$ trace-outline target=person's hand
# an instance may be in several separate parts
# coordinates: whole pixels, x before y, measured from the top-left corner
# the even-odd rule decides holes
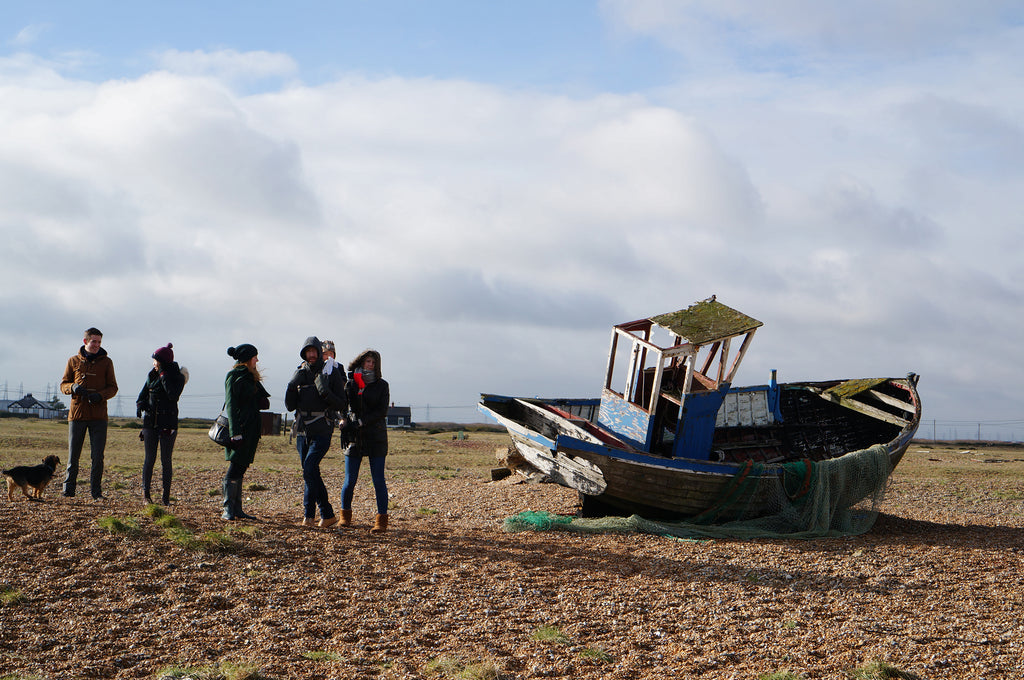
[[[314,379],[314,384],[320,396],[325,396],[329,393],[328,380],[326,376],[322,373],[316,373]]]
[[[72,395],[81,396],[86,392],[85,387],[78,383],[73,383],[71,390]]]
[[[230,448],[237,449],[241,447],[244,441],[243,435],[236,435],[230,438]]]
[[[88,401],[93,404],[99,403],[103,400],[102,396],[98,393],[92,393],[88,395]]]

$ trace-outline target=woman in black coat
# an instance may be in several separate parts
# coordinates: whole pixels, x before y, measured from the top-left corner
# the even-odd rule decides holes
[[[241,494],[244,474],[252,463],[262,434],[261,410],[269,408],[269,394],[263,386],[260,373],[256,365],[259,361],[257,347],[246,343],[227,349],[228,355],[235,359],[235,364],[225,377],[225,413],[231,438],[229,445],[225,449],[225,457],[229,464],[223,484],[224,496],[222,518],[226,520],[245,519],[257,519],[242,509]]]
[[[178,401],[187,380],[187,371],[181,369],[174,359],[172,344],[157,349],[152,355],[153,366],[137,399],[137,415],[143,419],[140,437],[144,444],[144,459],[142,475],[143,496],[146,503],[152,503],[151,484],[157,450],[159,445],[162,473],[162,505],[169,505],[172,474],[172,454],[178,428]]]
[[[342,515],[341,526],[350,526],[353,495],[363,456],[368,458],[375,492],[377,513],[371,533],[381,533],[386,530],[388,522],[388,493],[385,478],[385,460],[388,449],[386,418],[390,402],[389,384],[381,377],[381,366],[380,353],[368,348],[349,364],[350,378],[346,386],[349,407],[352,413],[349,424],[341,434],[350,442],[346,451],[345,466],[345,479],[342,490]]]

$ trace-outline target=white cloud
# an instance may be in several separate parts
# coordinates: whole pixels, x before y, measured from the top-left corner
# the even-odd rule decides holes
[[[229,82],[243,82],[268,78],[293,77],[298,71],[297,65],[293,58],[281,53],[262,51],[251,51],[241,52],[231,49],[223,49],[214,51],[196,50],[187,52],[171,49],[155,55],[157,65],[164,70],[187,76],[207,76],[225,80]]]

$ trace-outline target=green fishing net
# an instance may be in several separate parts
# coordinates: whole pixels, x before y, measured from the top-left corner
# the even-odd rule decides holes
[[[580,518],[533,511],[520,513],[504,520],[504,530],[511,532],[530,530],[541,531],[555,530],[582,533],[637,532],[684,538],[814,538],[859,535],[869,530],[877,518],[891,470],[888,453],[884,446],[880,445],[820,462],[804,461],[785,464],[781,475],[759,476],[763,466],[755,465],[738,474],[726,488],[717,504],[700,515],[682,521],[655,521],[635,515],[627,517]],[[760,499],[755,512],[750,501],[755,496]],[[719,521],[719,517],[733,517],[728,521]]]

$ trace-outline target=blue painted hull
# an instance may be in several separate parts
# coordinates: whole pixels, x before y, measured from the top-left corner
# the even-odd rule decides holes
[[[557,482],[580,492],[584,502],[595,502],[616,511],[656,518],[692,518],[715,508],[738,478],[748,473],[756,483],[747,484],[749,496],[743,505],[757,514],[759,505],[768,503],[768,488],[791,461],[832,459],[877,445],[884,446],[894,469],[917,430],[922,415],[915,376],[874,382],[872,405],[852,411],[849,400],[827,400],[831,390],[853,381],[779,384],[777,404],[769,404],[768,386],[732,389],[726,403],[761,403],[763,391],[767,416],[762,419],[756,413],[735,415],[724,405],[717,414],[718,424],[700,457],[677,457],[644,450],[646,442],[602,427],[602,399],[533,399],[484,394],[478,408],[506,427],[516,448],[528,462]]]

